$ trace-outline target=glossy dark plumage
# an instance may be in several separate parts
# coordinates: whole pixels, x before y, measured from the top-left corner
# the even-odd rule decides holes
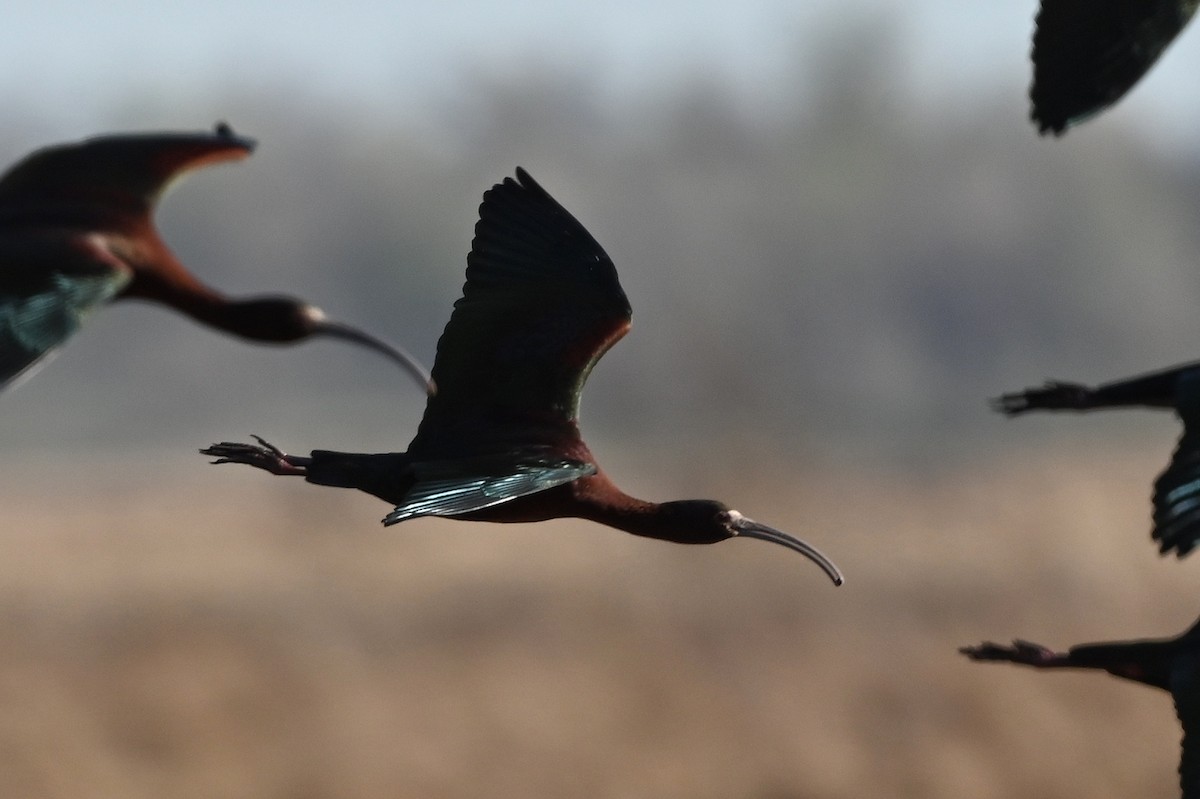
[[[1016,639],[1011,646],[986,642],[978,646],[965,647],[958,650],[973,660],[1010,662],[1041,669],[1069,668],[1102,670],[1119,677],[1159,688],[1171,693],[1183,732],[1179,773],[1183,799],[1200,799],[1200,621],[1176,638],[1099,643],[1074,646],[1065,653],[1056,653],[1037,644]]]
[[[152,219],[157,202],[170,184],[186,172],[206,165],[245,158],[256,144],[236,134],[222,122],[212,132],[111,135],[49,147],[34,152],[0,176],[0,388],[27,374],[72,335],[91,312],[108,301],[126,298],[146,299],[168,305],[207,325],[254,341],[291,342],[318,335],[342,338],[375,349],[396,360],[426,385],[428,376],[410,356],[355,329],[329,320],[315,306],[282,296],[233,300],[203,284],[182,266],[160,238]]]
[[[448,516],[472,521],[523,522],[578,516],[640,535],[685,543],[712,543],[739,535],[780,543],[813,559],[840,585],[841,575],[827,559],[807,544],[706,499],[652,504],[623,494],[602,472],[578,431],[578,407],[583,386],[597,360],[630,329],[631,310],[610,258],[582,225],[520,168],[516,180],[510,178],[485,193],[468,262],[466,284],[440,340],[433,375],[439,391],[429,398],[419,429],[406,452],[375,455],[316,451],[309,457],[290,456],[260,440],[260,446],[224,442],[201,451],[223,462],[245,463],[282,475],[299,475],[317,484],[361,489],[395,505],[386,525],[420,516]]]
[[[1152,539],[1158,543],[1162,555],[1174,551],[1179,558],[1188,555],[1200,541],[1200,364],[1188,364],[1161,371],[1104,384],[1094,388],[1079,384],[1050,381],[1042,387],[1004,395],[992,402],[994,410],[1013,416],[1036,410],[1057,410],[1086,411],[1109,408],[1140,407],[1173,409],[1183,424],[1184,430],[1169,465],[1155,480],[1152,499],[1153,511]]]
[[[1051,132],[1060,136],[1069,127],[1084,120],[1116,102],[1148,71],[1195,13],[1199,0],[1042,0],[1033,40],[1032,57],[1034,75],[1030,93],[1032,104],[1031,117],[1042,133]]]

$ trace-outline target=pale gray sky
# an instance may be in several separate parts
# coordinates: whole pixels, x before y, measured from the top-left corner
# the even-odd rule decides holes
[[[196,83],[237,74],[304,77],[330,86],[358,82],[373,89],[396,88],[399,77],[420,85],[432,83],[467,56],[485,65],[530,52],[545,52],[550,59],[592,58],[626,80],[707,62],[738,72],[764,70],[809,27],[824,27],[832,18],[890,16],[902,19],[926,54],[922,69],[931,69],[944,58],[945,77],[958,77],[961,69],[974,71],[1005,58],[999,40],[1009,39],[1021,47],[1033,12],[1028,3],[1007,0],[987,6],[944,0],[865,0],[853,6],[831,0],[755,0],[702,2],[617,0],[589,4],[567,0],[430,2],[300,0],[285,4],[270,0],[178,0],[169,4],[139,0],[89,4],[71,0],[21,0],[8,4],[0,36],[0,57],[7,67],[0,72],[6,90],[29,88],[31,80],[59,90],[106,93],[100,82]]]
[[[584,65],[607,92],[648,91],[685,73],[704,72],[730,81],[752,102],[766,102],[801,51],[858,19],[877,19],[900,30],[904,78],[916,96],[947,104],[976,91],[1025,92],[1029,74],[1027,56],[1036,0],[994,0],[988,3],[957,0],[743,0],[729,1],[557,0],[444,2],[379,0],[295,0],[286,4],[271,0],[119,0],[88,4],[75,0],[9,0],[0,27],[0,99],[11,114],[36,114],[40,130],[51,136],[78,136],[112,118],[113,104],[165,96],[185,98],[201,120],[219,110],[221,90],[231,85],[274,88],[300,85],[382,114],[443,93],[465,69],[502,73],[530,63]],[[1200,57],[1200,41],[1192,43],[1188,31],[1132,99],[1130,114],[1151,106],[1159,129],[1184,142],[1200,121],[1200,92],[1188,91]],[[186,124],[186,120],[146,119],[146,126]]]

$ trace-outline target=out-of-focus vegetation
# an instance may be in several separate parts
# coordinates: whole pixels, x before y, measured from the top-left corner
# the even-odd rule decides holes
[[[966,663],[954,648],[986,638],[1028,637],[1050,645],[1177,633],[1195,618],[1191,562],[1159,562],[1149,541],[1149,485],[1178,432],[1165,414],[1004,421],[986,411],[986,397],[1051,377],[1102,380],[1198,357],[1200,163],[1168,161],[1111,118],[1058,143],[1034,137],[1020,88],[949,109],[904,94],[893,79],[896,54],[883,43],[797,61],[795,90],[752,108],[712,75],[632,100],[607,95],[580,70],[543,64],[467,79],[443,103],[386,114],[295,90],[229,87],[219,113],[262,145],[250,162],[196,173],[166,199],[159,217],[168,242],[199,275],[229,292],[291,291],[429,358],[459,290],[480,194],[520,163],[581,219],[613,256],[634,309],[634,330],[596,368],[584,399],[584,432],[612,475],[632,492],[652,499],[709,495],[820,545],[846,569],[849,584],[836,590],[801,559],[750,541],[689,550],[569,522],[507,527],[417,521],[384,532],[377,500],[231,467],[206,467],[196,447],[256,432],[287,448],[402,449],[423,405],[406,376],[369,354],[329,342],[283,351],[242,345],[149,306],[124,305],[100,314],[42,373],[0,400],[0,653],[0,794],[31,797],[729,797],[1110,797],[1172,794],[1179,734],[1166,696],[1094,675],[1051,675]],[[93,131],[211,124],[180,113],[184,100],[139,98]],[[44,142],[17,117],[0,129],[0,159],[11,161]]]
[[[1023,636],[1050,645],[1178,633],[1195,619],[1194,565],[1159,562],[1147,541],[1142,484],[1153,459],[1110,449],[1078,455],[1007,458],[938,479],[798,468],[768,461],[752,473],[719,465],[683,474],[646,452],[609,459],[622,480],[653,496],[716,492],[773,524],[802,533],[838,557],[849,582],[835,590],[809,562],[758,541],[690,548],[644,540],[576,521],[504,527],[421,520],[386,530],[373,524],[386,508],[370,497],[224,469],[162,469],[135,484],[97,457],[75,464],[91,477],[84,492],[56,487],[50,465],[2,465],[0,479],[24,504],[8,506],[0,546],[0,793],[33,799],[190,797],[344,799],[562,796],[793,799],[887,796],[902,799],[1173,796],[1180,734],[1168,695],[1095,673],[1053,674],[967,662],[954,649],[984,638]],[[1111,470],[1085,468],[1108,459],[1120,462]]]
[[[948,111],[901,92],[893,48],[878,34],[852,58],[830,45],[813,63],[798,58],[795,90],[767,108],[748,108],[715,76],[635,99],[609,97],[579,71],[532,62],[507,74],[469,77],[439,105],[384,114],[283,91],[229,90],[223,116],[262,144],[250,162],[193,174],[167,198],[159,216],[167,239],[194,270],[228,292],[291,291],[411,347],[428,360],[459,291],[480,194],[522,164],[586,224],[615,259],[634,308],[635,330],[600,364],[585,399],[585,425],[609,438],[660,435],[665,442],[709,441],[722,430],[768,439],[799,458],[833,450],[936,462],[1014,431],[983,412],[985,397],[1051,376],[1097,381],[1196,357],[1197,321],[1200,164],[1162,161],[1111,119],[1057,143],[1032,136],[1020,88]],[[403,447],[420,413],[421,398],[385,363],[337,344],[309,345],[284,354],[227,340],[157,310],[130,304],[98,317],[38,378],[3,399],[5,449],[204,441],[251,430],[306,445]],[[22,137],[14,124],[0,133],[0,152],[10,161],[44,142]],[[119,115],[121,120],[180,118],[149,101]]]

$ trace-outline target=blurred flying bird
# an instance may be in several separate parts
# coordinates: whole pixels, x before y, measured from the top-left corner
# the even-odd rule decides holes
[[[1104,670],[1114,675],[1168,691],[1173,697],[1177,716],[1183,728],[1182,753],[1179,771],[1183,799],[1200,799],[1200,621],[1176,638],[1088,644],[1073,646],[1065,653],[1056,653],[1040,645],[1021,640],[1014,641],[1012,647],[986,642],[978,646],[963,647],[959,651],[975,661],[1005,661],[1042,669],[1071,668]]]
[[[429,376],[411,356],[354,328],[329,320],[319,308],[286,297],[229,298],[200,282],[182,266],[161,239],[151,219],[158,201],[170,184],[186,172],[207,164],[243,159],[256,145],[220,122],[212,132],[109,135],[37,150],[0,177],[0,389],[27,375],[61,345],[93,310],[109,301],[128,298],[161,302],[207,325],[247,339],[265,342],[293,342],[316,336],[337,337],[375,349],[398,362],[428,388]]]
[[[1200,0],[1042,0],[1033,40],[1032,58],[1034,73],[1030,94],[1032,105],[1031,117],[1042,133],[1063,134],[1068,127],[1083,121],[1119,100],[1153,65],[1195,13]]]
[[[1112,382],[1093,388],[1079,384],[1049,381],[1042,387],[1004,395],[992,401],[992,408],[1011,417],[1035,410],[1061,410],[1084,411],[1108,408],[1141,407],[1173,409],[1183,424],[1183,433],[1169,465],[1154,483],[1152,538],[1157,541],[1162,555],[1174,550],[1179,558],[1187,555],[1200,541],[1200,363],[1185,365],[1137,377]]]
[[[839,585],[843,576],[825,556],[801,540],[751,520],[717,502],[702,499],[651,504],[621,492],[600,469],[578,431],[578,408],[583,385],[596,362],[630,328],[631,310],[612,261],[585,228],[519,167],[516,180],[508,178],[484,194],[466,271],[466,283],[438,345],[433,371],[438,393],[429,397],[418,432],[405,453],[355,454],[317,450],[308,457],[290,456],[255,436],[261,446],[224,442],[200,451],[222,463],[245,463],[279,475],[301,475],[314,484],[361,489],[394,505],[385,526],[420,516],[443,516],[475,521],[532,522],[564,517],[580,517],[642,536],[689,544],[713,543],[738,536],[779,543],[814,560]]]

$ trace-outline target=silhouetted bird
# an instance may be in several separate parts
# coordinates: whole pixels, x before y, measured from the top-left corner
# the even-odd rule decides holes
[[[1042,133],[1050,131],[1060,136],[1068,127],[1084,120],[1116,102],[1146,73],[1195,13],[1199,0],[1042,0],[1034,34],[1032,56],[1034,75],[1031,89],[1032,117]]]
[[[0,177],[0,389],[42,361],[76,331],[89,312],[108,301],[125,298],[150,300],[167,305],[205,324],[247,339],[265,342],[294,342],[314,336],[334,336],[370,347],[394,359],[428,387],[428,373],[406,353],[348,326],[329,320],[317,307],[281,296],[233,300],[201,283],[183,267],[159,237],[151,216],[162,193],[181,174],[204,165],[246,157],[256,145],[221,123],[212,132],[111,135],[50,147],[32,153]]]
[[[1138,406],[1174,409],[1185,428],[1169,466],[1154,482],[1152,538],[1157,541],[1162,555],[1174,550],[1179,558],[1188,555],[1200,540],[1200,364],[1189,364],[1158,372],[1105,384],[1093,388],[1079,384],[1049,381],[1043,387],[1004,395],[992,401],[993,409],[1012,416],[1035,410],[1070,410],[1077,411]]]
[[[389,525],[419,516],[445,516],[474,521],[531,522],[563,517],[584,518],[638,535],[690,544],[712,543],[735,537],[757,538],[784,545],[813,559],[839,585],[843,580],[835,566],[811,546],[775,529],[757,523],[713,500],[650,503],[625,495],[603,473],[581,437],[577,423],[580,393],[596,361],[630,329],[631,310],[610,258],[582,225],[520,168],[515,181],[510,178],[485,193],[468,262],[465,287],[440,340],[432,374],[439,390],[429,398],[417,433],[406,453],[366,454],[314,451],[309,458],[288,455],[258,438],[260,445],[222,443],[200,451],[224,462],[246,463],[279,475],[298,475],[320,485],[359,488],[396,506],[383,522]]]
[[[1039,645],[1017,639],[1010,647],[987,642],[977,646],[960,648],[960,652],[977,661],[1005,661],[1042,669],[1065,668],[1095,669],[1168,691],[1172,695],[1183,732],[1180,777],[1183,799],[1200,799],[1200,622],[1176,638],[1088,644],[1073,646],[1065,653],[1056,653]]]

